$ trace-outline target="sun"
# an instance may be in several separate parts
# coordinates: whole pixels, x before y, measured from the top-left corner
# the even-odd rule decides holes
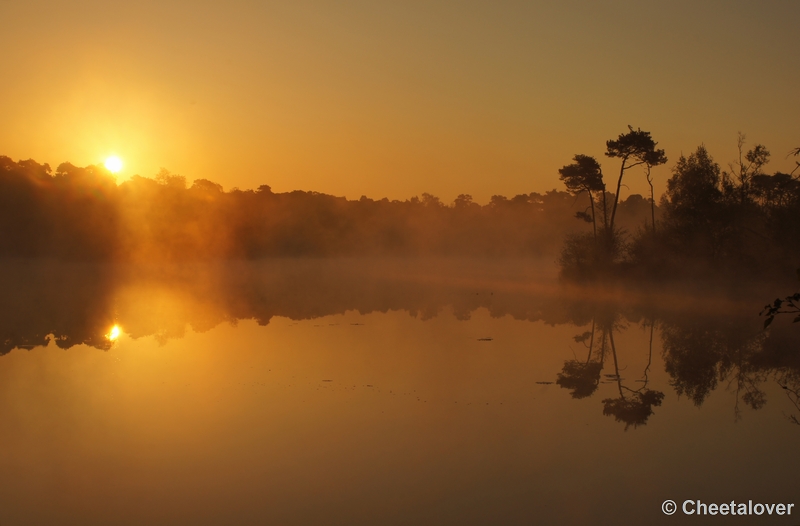
[[[122,160],[117,156],[109,156],[105,161],[104,165],[110,172],[115,174],[122,170],[123,164]]]
[[[106,336],[107,339],[113,342],[114,341],[118,339],[121,334],[121,330],[119,326],[118,325],[114,325]]]

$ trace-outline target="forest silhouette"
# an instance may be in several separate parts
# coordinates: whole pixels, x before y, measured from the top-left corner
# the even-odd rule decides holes
[[[362,199],[352,200],[314,192],[296,191],[276,194],[265,184],[254,190],[225,190],[218,184],[201,178],[188,185],[185,178],[163,170],[152,179],[136,175],[117,186],[114,176],[101,166],[76,167],[66,162],[53,171],[49,166],[31,160],[15,162],[7,157],[0,157],[0,256],[130,262],[175,261],[310,256],[404,255],[540,256],[557,254],[566,233],[587,230],[587,224],[574,219],[575,213],[583,213],[583,204],[568,192],[554,191],[518,195],[511,198],[495,195],[487,205],[476,204],[469,195],[462,194],[449,205],[429,193],[403,201]],[[619,205],[620,223],[632,227],[642,221],[649,205],[643,197],[634,194]]]
[[[703,145],[688,155],[681,155],[671,170],[666,192],[657,203],[650,169],[668,161],[649,132],[632,128],[606,143],[606,154],[618,172],[609,192],[600,162],[582,153],[558,171],[567,191],[522,194],[509,198],[495,194],[485,206],[475,203],[470,195],[461,194],[449,205],[427,193],[403,201],[362,197],[357,201],[304,190],[276,194],[265,184],[254,190],[223,190],[221,185],[202,178],[188,185],[186,178],[162,169],[153,179],[135,175],[120,184],[103,166],[76,167],[66,162],[53,171],[48,165],[0,157],[0,256],[127,262],[156,262],[277,257],[405,256],[558,257],[563,278],[584,281],[624,278],[657,281],[691,278],[709,278],[736,281],[790,277],[800,261],[800,178],[794,173],[766,173],[771,152],[760,143],[747,150],[744,134],[739,134],[737,159],[724,171]],[[647,198],[637,194],[621,199],[621,191],[630,177],[644,177],[652,190]]]

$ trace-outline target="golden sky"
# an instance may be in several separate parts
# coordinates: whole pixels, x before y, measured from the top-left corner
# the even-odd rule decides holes
[[[268,183],[274,191],[313,190],[343,196],[403,199],[429,191],[447,202],[464,192],[485,203],[492,194],[509,195],[560,188],[557,171],[577,152],[598,156],[610,183],[619,165],[603,156],[605,141],[625,131],[628,124],[650,131],[671,160],[655,171],[659,193],[675,160],[703,143],[723,167],[735,158],[737,131],[746,132],[749,144],[764,143],[773,153],[770,171],[794,167],[786,153],[800,145],[799,67],[800,47],[800,3],[793,1],[526,1],[327,1],[258,2],[142,1],[135,2],[0,0],[2,76],[0,82],[0,155],[51,163],[96,164],[114,152],[126,161],[121,179],[136,173],[152,177],[162,166],[191,180],[205,178],[242,190]],[[629,192],[645,192],[642,174],[629,176]]]

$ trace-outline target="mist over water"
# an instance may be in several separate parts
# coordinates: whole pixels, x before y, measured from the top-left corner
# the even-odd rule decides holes
[[[0,489],[0,526],[103,525],[554,525],[799,524],[797,439],[800,432],[800,151],[797,139],[797,2],[638,3],[556,2],[60,2],[0,1],[0,47],[6,72],[0,85]]]
[[[665,517],[659,507],[665,499],[701,498],[710,502],[753,498],[768,502],[791,502],[798,459],[795,452],[800,382],[797,330],[780,318],[765,332],[758,312],[769,289],[642,288],[559,284],[555,263],[548,259],[436,258],[293,258],[152,266],[32,260],[3,261],[0,384],[2,518],[12,523],[137,524],[310,524],[487,524],[681,523],[681,516]],[[122,335],[112,342],[107,335],[116,324]]]
[[[576,221],[575,215],[587,206],[569,193],[555,190],[507,197],[497,194],[485,205],[476,204],[470,195],[462,194],[450,205],[427,193],[401,201],[344,198],[313,192],[274,193],[266,184],[255,190],[224,190],[220,184],[202,178],[188,184],[186,178],[163,170],[153,178],[135,176],[118,185],[112,174],[100,166],[77,167],[64,162],[55,169],[31,160],[17,162],[0,155],[0,256],[144,264],[239,259],[253,260],[268,257],[464,256],[479,257],[556,257],[566,233],[590,228],[584,220]],[[650,212],[649,206],[640,195],[632,195],[620,205],[620,224],[634,230]]]
[[[694,517],[664,515],[660,504],[671,501],[791,503],[798,464],[795,439],[800,429],[800,334],[788,313],[797,315],[797,295],[792,296],[800,183],[790,174],[762,172],[770,154],[762,144],[752,147],[736,176],[722,171],[702,146],[674,166],[665,197],[620,196],[625,170],[658,166],[668,160],[648,131],[632,128],[607,144],[606,156],[622,160],[615,191],[610,191],[597,158],[578,154],[558,172],[567,190],[494,197],[482,206],[463,193],[448,205],[429,193],[402,201],[340,198],[315,192],[274,193],[268,185],[246,192],[161,171],[154,179],[134,176],[119,185],[104,167],[49,166],[0,156],[0,467],[0,523],[63,524],[678,524]],[[782,519],[771,515],[737,518],[743,524]]]

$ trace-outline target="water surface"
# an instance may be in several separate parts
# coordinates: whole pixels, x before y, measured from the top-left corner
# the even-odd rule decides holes
[[[798,408],[792,395],[800,384],[799,329],[781,319],[766,333],[757,312],[773,291],[756,301],[747,293],[728,294],[582,289],[558,285],[552,267],[531,261],[383,260],[285,260],[253,263],[192,264],[168,269],[113,269],[86,264],[19,261],[3,263],[0,380],[0,524],[689,524],[712,520],[662,515],[663,500],[796,502]],[[715,522],[797,524],[797,513],[790,517],[715,517]],[[123,334],[112,342],[106,336],[116,323]]]

